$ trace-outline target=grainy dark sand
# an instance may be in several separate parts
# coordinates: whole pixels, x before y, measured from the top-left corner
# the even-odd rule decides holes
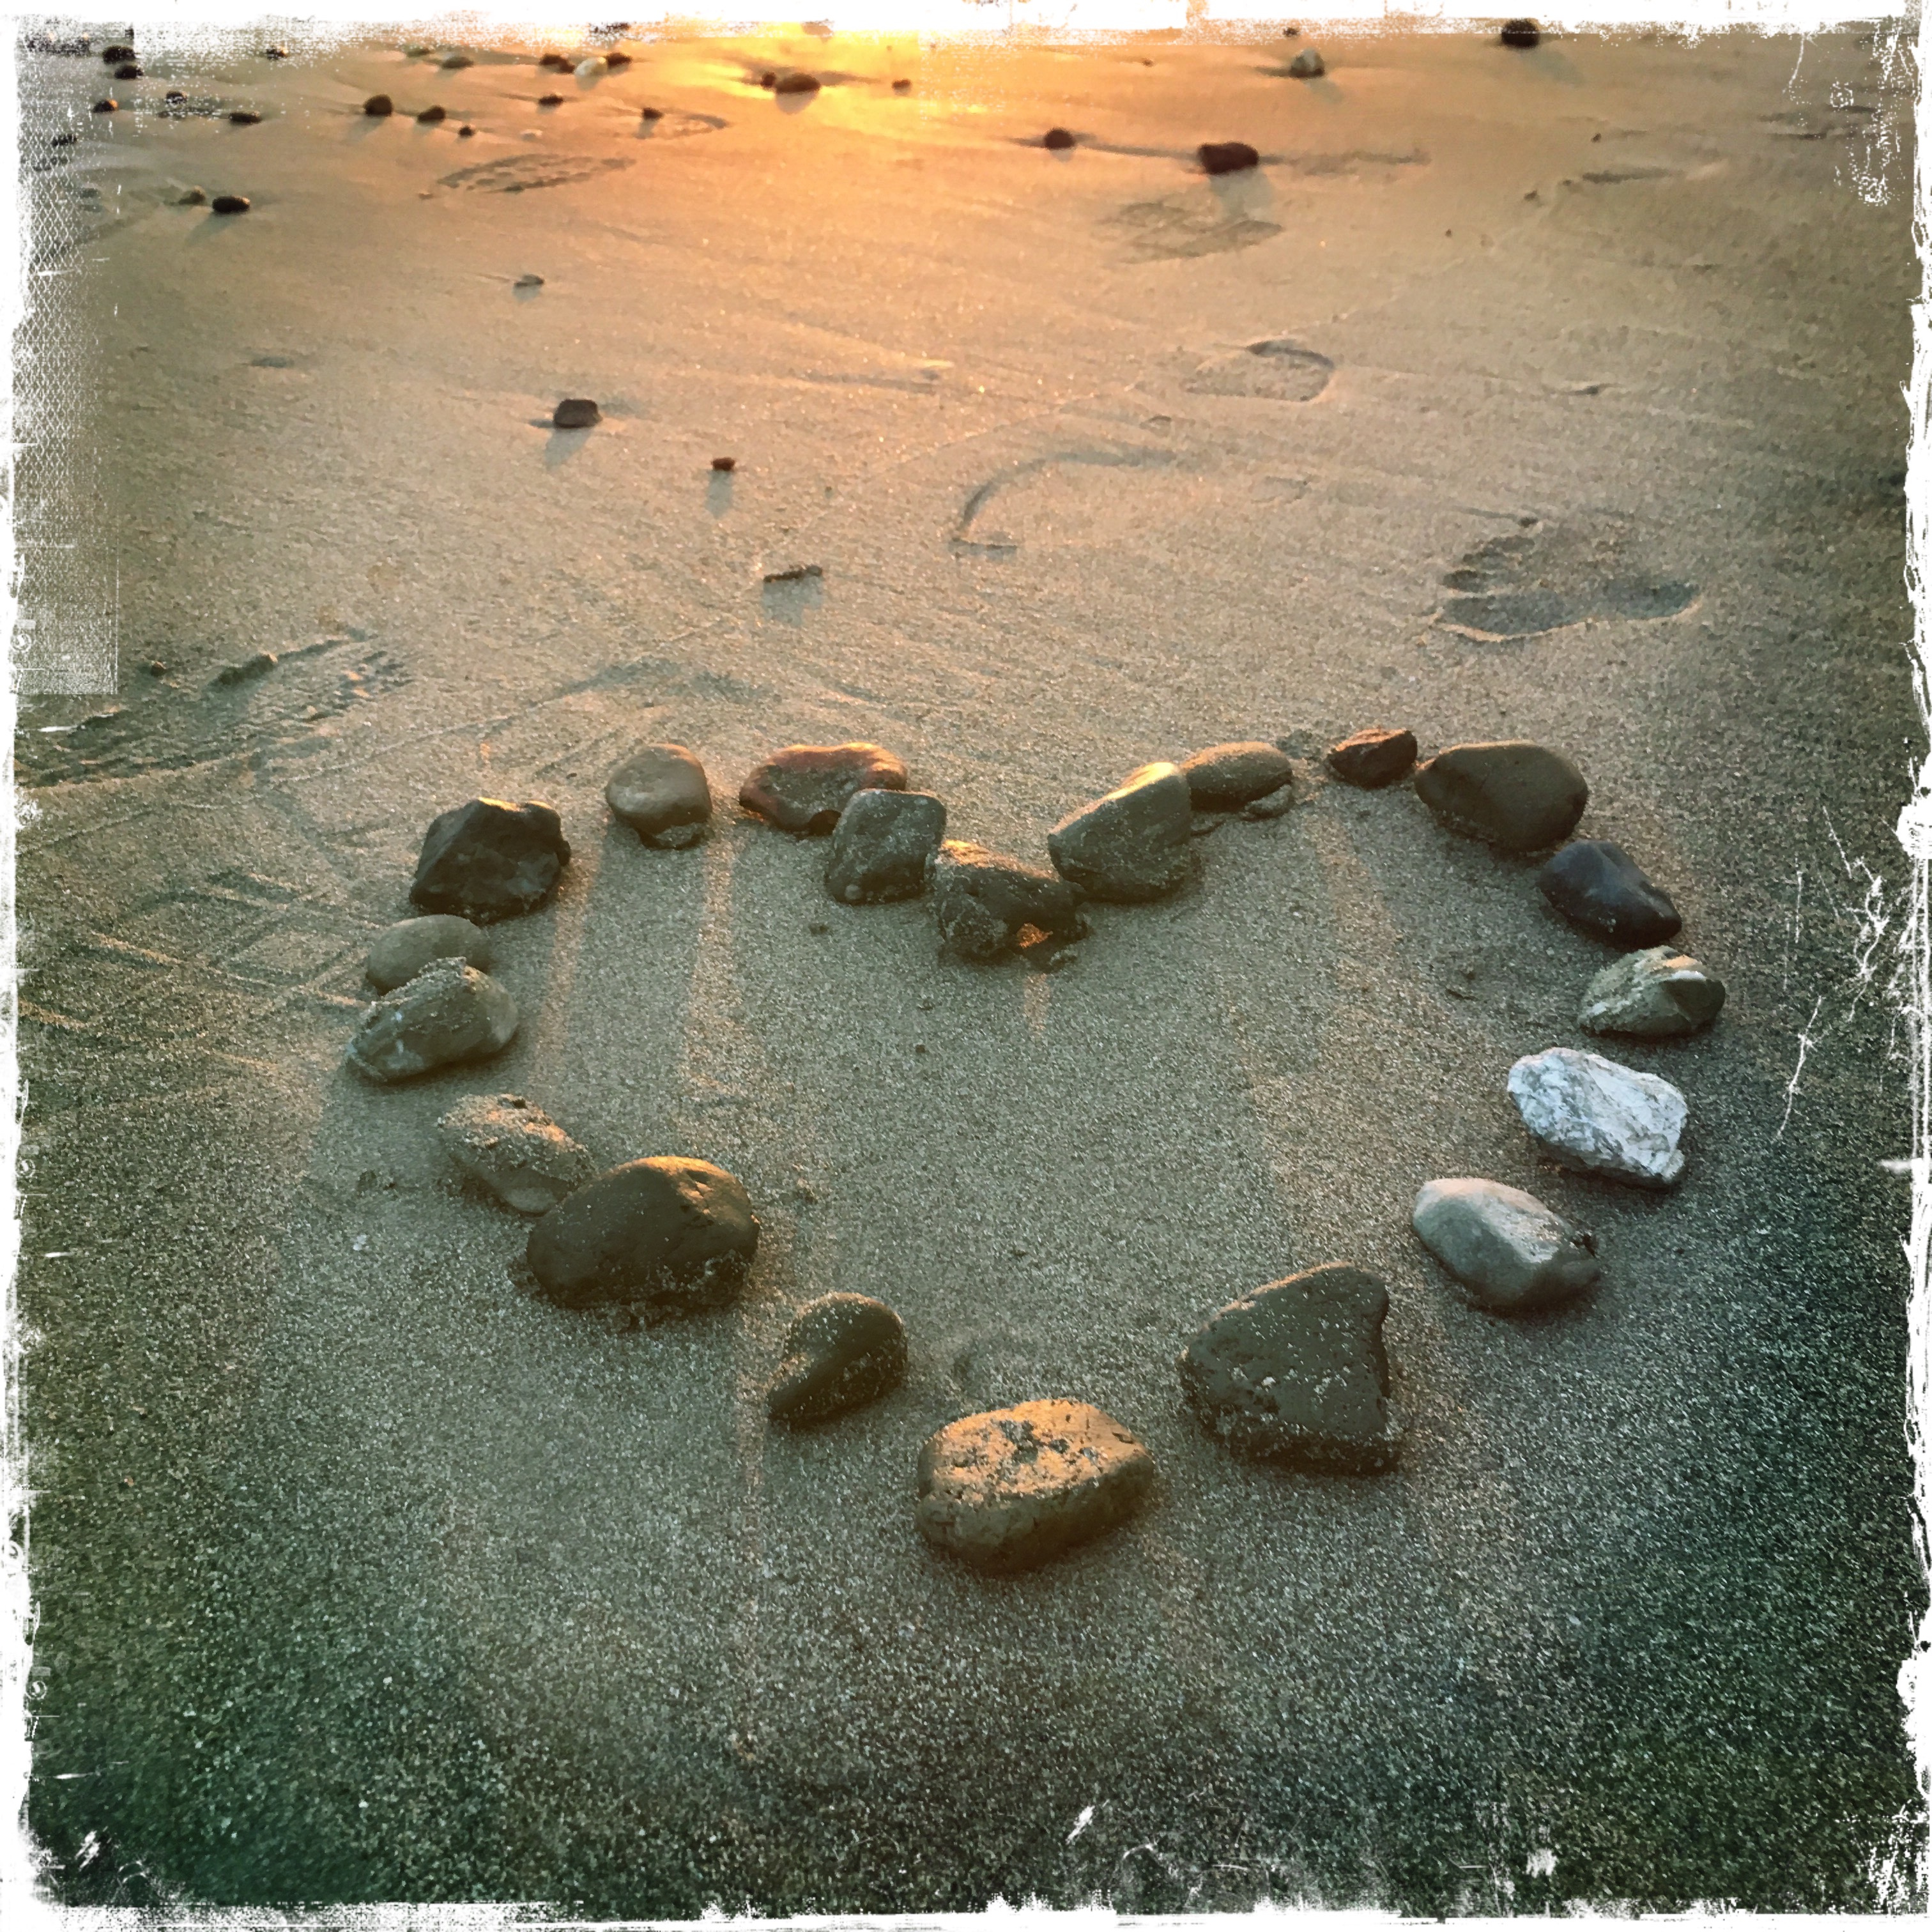
[[[66,212],[88,379],[68,421],[94,442],[118,590],[120,689],[23,706],[26,1370],[40,1718],[31,1820],[71,1900],[549,1898],[603,1912],[977,1907],[996,1894],[1153,1910],[1302,1898],[1438,1912],[1702,1898],[1817,1909],[1877,1904],[1912,1779],[1894,1680],[1924,1595],[1909,1539],[1904,1390],[1906,1074],[1858,861],[1899,882],[1890,824],[1921,747],[1903,640],[1909,155],[1871,206],[1852,177],[1910,104],[1857,34],[1778,38],[1562,40],[1520,56],[1464,36],[1327,41],[1324,81],[1284,80],[1282,43],[944,52],[858,40],[634,44],[634,64],[541,113],[528,61],[446,71],[378,46],[227,61],[148,44],[116,116],[87,116],[85,63],[26,60],[28,144],[77,116],[33,190]],[[1658,1198],[1539,1167],[1502,1087],[1516,1056],[1563,1044],[1603,950],[1544,908],[1527,868],[1441,832],[1413,796],[1324,784],[1320,748],[1381,723],[1445,743],[1520,735],[1569,752],[1593,787],[1584,832],[1618,840],[1673,896],[1731,1002],[1707,1036],[1609,1049],[1690,1096],[1689,1178]],[[729,807],[749,765],[784,742],[883,741],[968,836],[1040,861],[1048,826],[1145,759],[1277,735],[1299,749],[1302,803],[1199,841],[1198,882],[1159,906],[1108,910],[1067,971],[949,964],[922,906],[843,908],[819,884],[823,855]],[[745,1180],[764,1225],[752,1291],[733,1312],[633,1333],[538,1304],[510,1276],[526,1226],[457,1184],[432,1124],[466,1091],[525,1093],[608,1162],[662,1152],[716,1160]],[[555,905],[496,934],[524,1030],[490,1067],[376,1091],[341,1070],[369,938],[397,916],[428,819],[476,792],[556,803],[576,853]],[[1183,1413],[1172,1358],[1201,1318],[1239,1292],[1330,1259],[1383,1273],[1406,1453],[1383,1478],[1287,1477],[1236,1463]],[[1150,1444],[1161,1489],[1136,1525],[1036,1576],[989,1584],[933,1556],[912,1528],[917,1444],[958,1414],[1045,1394],[1097,1402]],[[1445,1173],[1522,1185],[1600,1237],[1602,1290],[1561,1318],[1508,1323],[1468,1310],[1406,1231],[1416,1188]],[[900,1393],[816,1435],[767,1433],[758,1391],[796,1306],[834,1289],[882,1296],[906,1318],[912,1370]],[[636,742],[694,747],[722,800],[708,844],[654,853],[607,819],[602,782]],[[1210,182],[1190,158],[1221,138],[1259,148],[1260,171]],[[758,85],[791,67],[842,76],[801,104]],[[250,197],[243,220],[172,205],[188,184]],[[155,113],[169,87],[264,122]],[[598,399],[598,428],[553,434],[564,396]]]

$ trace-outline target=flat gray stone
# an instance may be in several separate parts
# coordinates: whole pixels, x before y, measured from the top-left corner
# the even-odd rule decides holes
[[[1674,1186],[1682,1178],[1687,1163],[1677,1144],[1688,1114],[1684,1096],[1669,1082],[1596,1054],[1562,1047],[1521,1058],[1510,1068],[1507,1087],[1527,1130],[1542,1151],[1564,1166],[1658,1190]]]
[[[587,1151],[569,1137],[546,1112],[515,1094],[469,1095],[438,1120],[439,1132],[455,1164],[518,1212],[537,1215],[548,1211],[568,1194],[596,1177],[596,1163]]]
[[[681,745],[660,743],[642,746],[613,772],[605,787],[605,800],[614,814],[637,832],[645,844],[676,850],[696,844],[705,836],[712,820],[712,802],[708,779],[702,764],[692,752]]]
[[[452,914],[431,914],[400,921],[385,929],[372,944],[364,965],[368,978],[381,991],[388,992],[406,982],[434,959],[447,958],[460,958],[479,970],[487,970],[494,962],[494,948],[486,934],[471,921]]]
[[[349,1064],[371,1080],[389,1084],[446,1066],[490,1058],[507,1046],[517,1031],[519,1016],[514,998],[498,982],[455,958],[439,958],[366,1010],[346,1051]]]
[[[564,1306],[580,1308],[612,1304],[668,1312],[716,1305],[730,1299],[742,1287],[756,1248],[759,1227],[744,1188],[733,1176],[712,1163],[673,1156],[638,1160],[606,1172],[570,1194],[533,1227],[526,1250],[529,1264],[544,1293]]]
[[[1682,1036],[1711,1024],[1724,1006],[1726,994],[1724,983],[1694,958],[1661,945],[1628,954],[1600,970],[1589,982],[1579,1015],[1579,1025],[1590,1033],[1656,1038]]]
[[[1386,1285],[1374,1275],[1346,1264],[1331,1264],[1268,1285],[1221,1309],[1198,1332],[1177,1364],[1184,1393],[1203,1423],[1231,1448],[1248,1454],[1320,1469],[1366,1473],[1388,1466],[1398,1446],[1402,1427],[1388,1405],[1389,1367],[1382,1331],[1389,1302]]]
[[[1112,792],[1069,814],[1048,835],[1048,853],[1057,870],[1088,898],[1130,904],[1156,899],[1177,889],[1187,877],[1193,810],[1190,782],[1177,765],[1163,760],[1138,767]]]
[[[1085,936],[1088,928],[1078,892],[1058,877],[969,842],[946,841],[934,856],[928,876],[928,888],[941,937],[946,946],[962,957],[981,962],[998,958],[1018,943],[1029,926],[1054,939],[1071,942]]]
[[[901,1318],[888,1305],[872,1298],[838,1292],[820,1298],[801,1310],[788,1331],[782,1360],[767,1391],[767,1410],[773,1418],[796,1426],[817,1424],[868,1403],[897,1387],[904,1378],[908,1360],[906,1338]]]
[[[1260,740],[1220,744],[1194,753],[1179,766],[1188,783],[1194,811],[1230,813],[1292,784],[1294,770],[1288,757],[1276,746]]]
[[[827,892],[845,904],[883,903],[916,897],[926,890],[930,862],[944,841],[947,812],[943,801],[932,794],[870,788],[854,793],[841,813],[831,837],[825,876]]]
[[[1570,835],[1588,803],[1588,788],[1579,770],[1567,757],[1527,740],[1466,743],[1448,748],[1417,768],[1414,782],[1418,794],[1444,828],[1518,854],[1538,851],[1557,845]]]
[[[916,1522],[920,1532],[936,1547],[986,1572],[1010,1574],[1031,1568],[1118,1526],[1143,1505],[1153,1486],[1155,1466],[1144,1445],[1114,1419],[1089,1404],[1046,1399],[964,1418],[938,1431],[922,1447],[918,1464]]]
[[[1593,1235],[1575,1228],[1532,1195],[1489,1179],[1454,1178],[1433,1180],[1420,1190],[1412,1210],[1412,1226],[1418,1236],[1478,1306],[1502,1314],[1534,1310],[1571,1300],[1598,1282],[1601,1270]]]

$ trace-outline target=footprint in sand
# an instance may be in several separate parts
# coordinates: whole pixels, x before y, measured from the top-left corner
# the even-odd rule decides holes
[[[1616,518],[1580,527],[1532,522],[1528,526],[1487,539],[1468,551],[1442,580],[1455,595],[1446,599],[1436,620],[1445,627],[1489,642],[1528,638],[1595,618],[1652,620],[1672,616],[1686,609],[1699,594],[1696,585],[1655,573],[1629,554],[1634,531],[1628,519]]]
[[[1126,257],[1136,261],[1191,259],[1256,246],[1282,232],[1281,224],[1250,215],[1231,212],[1219,202],[1195,201],[1178,198],[1130,204],[1106,219],[1102,226],[1124,238]]]
[[[576,184],[632,165],[632,158],[519,153],[458,170],[440,178],[440,185],[453,190],[516,194],[536,189]]]
[[[1244,397],[1298,403],[1311,401],[1325,389],[1335,368],[1330,358],[1282,338],[1261,340],[1202,363],[1183,386],[1190,392],[1212,395]]]
[[[1172,514],[1175,458],[1159,449],[1090,448],[1053,452],[1012,464],[976,488],[967,499],[952,538],[956,550],[996,554],[1012,553],[1023,545],[1091,544],[1129,540]]]

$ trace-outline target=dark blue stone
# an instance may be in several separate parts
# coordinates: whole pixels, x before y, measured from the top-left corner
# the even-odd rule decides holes
[[[1683,922],[1672,902],[1618,844],[1604,839],[1574,842],[1556,854],[1540,871],[1538,881],[1547,900],[1559,913],[1581,928],[1627,951],[1664,944],[1679,932]]]

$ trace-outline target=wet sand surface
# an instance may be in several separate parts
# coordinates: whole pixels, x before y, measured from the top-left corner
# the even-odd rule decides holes
[[[372,42],[262,59],[149,46],[111,117],[88,63],[28,56],[25,145],[88,364],[67,426],[95,450],[118,606],[118,689],[29,698],[22,718],[26,1390],[40,1696],[32,1820],[74,1900],[544,1898],[604,1912],[978,1907],[997,1894],[1147,1910],[1300,1898],[1435,1912],[1714,1898],[1813,1909],[1884,1904],[1894,1820],[1916,1801],[1894,1681],[1924,1595],[1910,1543],[1904,1385],[1908,1071],[1882,991],[1902,864],[1889,828],[1922,745],[1907,669],[1902,479],[1912,256],[1903,160],[1882,206],[1854,189],[1908,105],[1865,38],[1560,40],[1521,56],[1465,36],[1330,40],[1324,80],[1287,80],[1286,41],[970,49],[858,38],[632,43],[627,70],[585,82],[484,50],[459,72]],[[922,904],[849,909],[823,890],[823,853],[736,812],[739,778],[778,744],[878,739],[948,802],[951,831],[1043,862],[1045,830],[1142,762],[1227,739],[1284,737],[1298,758],[1296,808],[1198,840],[1196,880],[1161,904],[1106,908],[1066,971],[950,961]],[[431,1130],[464,1093],[526,1093],[606,1162],[689,1154],[740,1176],[764,1226],[750,1292],[728,1312],[634,1330],[542,1304],[512,1277],[528,1223],[458,1185]],[[1671,894],[1730,1001],[1714,1030],[1682,1042],[1592,1041],[1574,1012],[1606,952],[1548,910],[1528,866],[1441,831],[1408,787],[1366,795],[1322,779],[1322,748],[1374,724],[1558,746],[1591,782],[1584,834],[1621,841]],[[574,853],[554,904],[494,934],[524,1028],[500,1060],[379,1090],[341,1068],[370,938],[399,916],[426,823],[476,793],[554,802]],[[1234,1460],[1183,1412],[1174,1356],[1213,1309],[1270,1279],[1340,1258],[1384,1274],[1403,1455],[1378,1478],[1285,1474]],[[1160,1490],[1134,1524],[1034,1576],[991,1582],[932,1553],[911,1523],[917,1445],[956,1415],[1046,1394],[1097,1402],[1150,1445]],[[1502,1088],[1513,1060],[1552,1045],[1601,1048],[1689,1096],[1688,1178],[1653,1197],[1540,1165]],[[1460,1173],[1524,1186],[1599,1236],[1603,1286],[1566,1315],[1510,1322],[1472,1310],[1407,1232],[1417,1187]],[[767,1430],[760,1391],[793,1310],[834,1289],[889,1300],[911,1337],[905,1388],[819,1432]],[[603,780],[636,742],[692,746],[721,800],[708,843],[658,853],[608,819]],[[1225,138],[1260,148],[1260,170],[1210,180],[1193,148]],[[251,197],[243,218],[172,205],[189,184]],[[794,65],[829,78],[802,103],[758,84]],[[598,428],[550,429],[565,395],[600,400]]]

